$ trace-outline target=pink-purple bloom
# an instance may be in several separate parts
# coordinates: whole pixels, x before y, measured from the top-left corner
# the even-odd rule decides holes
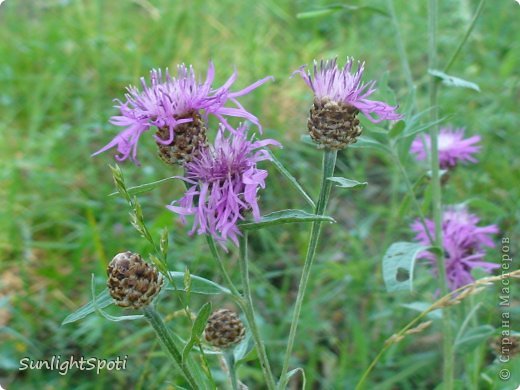
[[[367,98],[376,91],[375,85],[376,81],[372,80],[367,83],[362,83],[362,78],[364,70],[364,63],[358,62],[356,71],[353,70],[354,62],[354,58],[347,58],[346,64],[341,69],[337,64],[337,59],[318,62],[314,61],[313,73],[306,71],[304,65],[293,74],[299,74],[305,82],[313,91],[317,99],[326,99],[355,107],[369,119],[372,123],[378,123],[384,120],[398,120],[402,118],[402,115],[396,113],[397,106],[392,106],[380,101],[370,100]]]
[[[280,143],[272,139],[257,140],[247,139],[248,128],[243,124],[225,136],[225,127],[221,125],[214,143],[207,148],[201,150],[199,155],[185,165],[186,174],[182,179],[190,185],[182,198],[166,207],[171,211],[180,215],[183,222],[185,222],[185,216],[193,215],[195,219],[191,233],[210,234],[223,246],[228,238],[238,245],[237,237],[240,233],[237,223],[245,219],[246,213],[250,210],[255,221],[261,217],[256,193],[261,188],[265,188],[265,182],[268,172],[257,167],[258,162],[271,159],[269,153],[264,147],[270,145],[281,147]]]
[[[137,144],[142,134],[154,127],[168,129],[169,135],[168,139],[162,139],[155,134],[156,141],[165,145],[171,144],[175,136],[175,128],[180,124],[193,121],[194,112],[207,120],[209,115],[214,115],[227,129],[232,130],[225,117],[236,117],[248,120],[257,126],[261,132],[260,124],[256,116],[250,113],[238,102],[237,98],[247,94],[272,78],[268,77],[262,79],[239,91],[231,92],[230,89],[237,76],[236,70],[221,87],[217,88],[212,87],[215,74],[214,64],[210,62],[205,82],[198,81],[192,66],[187,67],[183,64],[177,67],[177,76],[171,76],[168,71],[154,70],[150,71],[150,85],[141,77],[142,92],[135,86],[129,86],[125,95],[126,101],[116,100],[120,115],[112,116],[110,123],[124,128],[113,140],[104,147],[92,155],[96,155],[116,146],[118,153],[115,158],[120,161],[129,158],[137,163]],[[234,103],[235,107],[225,107],[228,102]]]
[[[453,290],[474,281],[471,271],[475,268],[480,268],[488,273],[500,266],[485,261],[485,247],[495,247],[491,235],[498,233],[497,225],[477,226],[480,220],[476,215],[469,213],[465,206],[456,206],[448,208],[443,212],[442,227],[443,246],[445,257],[446,274],[449,288]],[[423,225],[417,220],[410,226],[417,234],[415,238],[419,243],[430,246],[431,243]],[[430,252],[424,252],[418,257],[430,260],[433,267],[436,268],[435,256]],[[427,219],[426,224],[429,233],[433,238],[435,230],[434,222]]]
[[[464,128],[457,128],[448,127],[440,129],[438,139],[439,163],[441,169],[447,169],[454,168],[459,162],[463,163],[470,162],[476,164],[477,160],[473,155],[480,151],[481,146],[476,144],[482,139],[477,135],[464,139]],[[417,137],[412,143],[410,151],[416,155],[417,160],[421,161],[427,159],[428,153],[431,147],[431,139],[429,134],[425,134]]]

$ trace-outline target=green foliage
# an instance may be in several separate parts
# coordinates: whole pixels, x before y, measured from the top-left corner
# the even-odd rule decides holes
[[[417,91],[408,89],[390,19],[378,12],[337,10],[337,1],[167,1],[4,1],[0,7],[0,135],[0,263],[1,318],[0,340],[0,382],[4,388],[163,389],[176,381],[166,358],[141,320],[114,324],[94,314],[92,303],[75,312],[82,303],[90,301],[89,274],[99,275],[98,286],[104,284],[105,267],[114,254],[126,250],[159,255],[168,251],[168,264],[178,288],[184,289],[184,269],[191,269],[191,307],[199,308],[210,299],[214,307],[232,304],[225,282],[220,279],[203,237],[187,236],[187,228],[163,207],[183,193],[182,182],[163,178],[183,174],[157,160],[152,137],[143,137],[139,152],[142,167],[120,164],[128,183],[129,199],[109,196],[115,190],[108,167],[111,152],[89,158],[116,134],[117,128],[109,124],[114,98],[123,98],[125,85],[134,84],[152,68],[191,63],[202,76],[210,58],[216,63],[216,84],[226,81],[235,65],[238,71],[237,89],[270,74],[277,79],[244,99],[243,105],[261,118],[267,136],[281,140],[285,147],[276,156],[296,182],[289,182],[276,165],[265,163],[270,172],[267,191],[261,193],[262,214],[285,209],[303,209],[309,202],[295,183],[311,198],[317,194],[321,151],[300,141],[305,132],[311,94],[298,78],[289,78],[292,71],[316,58],[338,56],[340,63],[348,55],[366,61],[366,77],[376,79],[389,70],[388,83],[407,118],[390,129],[388,136],[404,148],[399,154],[413,184],[423,177],[416,193],[421,194],[428,180],[425,166],[411,161],[405,144],[430,126],[425,89],[426,2],[393,1]],[[362,140],[339,154],[335,176],[362,178],[371,184],[364,191],[338,191],[328,211],[338,224],[326,225],[303,310],[293,367],[305,367],[308,388],[350,389],[387,338],[416,314],[384,291],[381,257],[392,242],[412,240],[408,225],[418,214],[407,198],[405,186],[387,148],[387,139],[367,129]],[[520,26],[516,21],[518,6],[513,0],[495,7],[490,1],[449,73],[479,85],[481,94],[465,88],[442,88],[439,95],[442,123],[451,123],[483,138],[478,165],[458,167],[443,192],[443,202],[450,205],[470,198],[469,207],[481,216],[483,224],[498,223],[502,236],[519,237],[520,162],[517,117]],[[273,366],[279,367],[303,253],[306,249],[309,224],[283,224],[250,234],[252,294],[259,301],[257,313]],[[439,328],[433,328],[395,345],[368,380],[366,388],[433,389],[438,383],[438,357],[426,357],[420,350],[438,351]],[[18,372],[19,360],[26,355],[48,360],[54,354],[106,357],[129,355],[129,369],[123,372],[78,373],[63,376],[47,370]],[[519,358],[502,365],[482,337],[466,363],[459,360],[457,372],[467,372],[468,387],[509,389],[496,375],[504,367],[513,373],[510,383],[519,383]],[[469,23],[476,1],[440,2],[440,63],[444,65]],[[150,235],[158,244],[165,228],[169,229],[169,248],[161,249],[142,239],[129,223],[127,202],[137,195]],[[426,267],[417,267],[410,302],[431,302],[436,288]],[[484,306],[474,317],[479,325],[501,326],[494,290],[479,294]],[[239,376],[254,389],[260,382],[261,370],[246,348]],[[171,316],[166,325],[180,332],[178,347],[182,350],[193,326],[185,316]],[[159,302],[166,317],[182,308],[169,289]],[[240,280],[233,250],[222,257],[233,281]],[[97,306],[119,316],[123,309],[110,307],[110,298],[105,291],[97,295]],[[332,8],[328,15],[298,19],[297,15]],[[369,4],[385,12],[387,3],[377,0]],[[216,356],[209,355],[210,367],[219,368]],[[499,257],[497,249],[489,251],[490,262]],[[512,253],[519,253],[518,240],[512,240]],[[362,1],[351,1],[349,7],[365,7]],[[294,375],[291,384],[302,385],[300,376]],[[225,379],[214,376],[219,385],[225,386]],[[380,90],[373,97],[383,99]]]

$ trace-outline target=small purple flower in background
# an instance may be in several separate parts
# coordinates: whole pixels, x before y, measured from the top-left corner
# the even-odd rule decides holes
[[[238,245],[237,237],[240,233],[237,224],[240,220],[244,220],[246,211],[251,211],[255,220],[261,218],[257,198],[257,193],[260,188],[265,188],[265,182],[268,172],[257,168],[257,163],[263,160],[271,160],[268,151],[262,148],[268,145],[281,146],[277,141],[270,139],[254,141],[247,138],[248,127],[241,125],[225,138],[225,127],[221,125],[214,143],[201,151],[191,162],[186,163],[185,168],[186,172],[183,180],[191,185],[180,200],[172,202],[167,208],[173,212],[179,214],[184,222],[187,215],[194,215],[194,221],[193,230],[189,233],[210,234],[224,247],[228,238]]]
[[[473,268],[480,268],[489,273],[494,269],[499,268],[498,264],[491,263],[484,261],[485,255],[485,247],[495,247],[490,235],[498,233],[497,225],[477,226],[479,219],[476,215],[469,213],[464,205],[445,209],[443,215],[442,226],[443,244],[445,255],[445,261],[446,271],[449,288],[453,290],[474,281],[471,272]],[[421,222],[417,219],[410,228],[417,233],[415,239],[420,243],[426,245],[432,245]],[[424,252],[418,257],[430,260],[436,268],[435,256],[429,252]],[[425,220],[429,233],[433,236],[435,231],[434,222],[430,220]]]
[[[214,89],[212,85],[215,74],[214,64],[210,63],[204,83],[197,80],[193,68],[182,65],[177,66],[177,76],[172,78],[167,69],[164,75],[161,70],[151,70],[150,75],[150,86],[146,83],[145,79],[141,77],[142,91],[133,86],[127,87],[126,102],[117,101],[120,114],[111,118],[110,123],[125,128],[108,144],[92,155],[96,155],[116,146],[118,154],[115,158],[120,161],[129,158],[137,163],[137,144],[142,134],[154,127],[158,128],[155,138],[159,148],[161,158],[169,163],[183,163],[191,159],[191,154],[206,145],[206,122],[209,115],[213,115],[231,131],[233,130],[226,120],[225,116],[236,117],[248,120],[261,129],[258,119],[250,113],[238,102],[237,98],[252,91],[272,78],[266,77],[237,92],[231,92],[230,88],[236,79],[236,70],[221,87]],[[229,102],[233,103],[236,107],[224,107]]]
[[[481,141],[481,137],[477,135],[464,140],[464,128],[457,128],[448,127],[440,129],[438,140],[439,160],[440,169],[447,169],[454,168],[458,162],[470,162],[474,163],[477,162],[473,155],[480,151],[481,146],[476,144]],[[412,143],[410,151],[416,155],[417,160],[421,161],[426,159],[431,146],[430,136],[425,134],[416,138]]]

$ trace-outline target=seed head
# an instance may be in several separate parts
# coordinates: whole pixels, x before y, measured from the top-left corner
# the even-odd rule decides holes
[[[116,305],[123,307],[137,309],[141,308],[151,303],[152,299],[158,294],[162,286],[163,280],[162,276],[154,267],[143,261],[140,255],[127,251],[116,255],[109,264],[107,270],[108,279],[107,284],[110,294],[115,301]]]
[[[215,311],[209,318],[204,331],[204,336],[207,342],[213,346],[221,349],[225,349],[234,346],[244,339],[245,333],[245,328],[242,322],[236,313],[227,309],[220,309],[222,310]]]

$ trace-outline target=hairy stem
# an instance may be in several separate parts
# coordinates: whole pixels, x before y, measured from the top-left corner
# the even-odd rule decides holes
[[[292,318],[289,336],[286,349],[282,371],[278,384],[278,389],[284,389],[287,382],[287,373],[296,335],[299,320],[303,302],[311,270],[315,257],[321,229],[321,221],[315,221],[312,225],[309,244],[305,261],[303,268]],[[333,176],[337,155],[337,150],[325,150],[323,157],[322,179],[319,197],[315,210],[315,215],[324,215],[329,199],[332,186],[332,182],[328,178]]]
[[[181,370],[192,389],[197,389],[199,388],[193,376],[186,365],[182,360],[182,356],[180,352],[177,348],[173,340],[173,336],[165,325],[161,317],[152,305],[148,305],[143,310],[145,316],[154,329],[159,339],[171,358]]]
[[[255,344],[267,387],[270,390],[274,390],[276,386],[267,356],[265,347],[255,320],[254,307],[252,299],[249,277],[247,246],[248,242],[248,237],[247,232],[243,232],[240,238],[240,264],[243,287],[244,299],[239,301],[240,304],[244,312]]]
[[[435,225],[434,245],[442,249],[442,206],[438,144],[438,103],[437,98],[438,86],[437,79],[430,74],[429,89],[431,112],[431,119],[434,124],[430,129],[431,149],[432,194],[433,217]],[[453,336],[450,314],[448,310],[443,310],[443,378],[444,390],[452,390],[454,385],[454,369]],[[428,63],[429,69],[437,69],[437,27],[438,7],[437,0],[429,0],[428,15]],[[446,270],[444,256],[441,254],[437,254],[437,267],[439,274],[439,286],[443,295],[446,295],[448,291],[446,276]]]

